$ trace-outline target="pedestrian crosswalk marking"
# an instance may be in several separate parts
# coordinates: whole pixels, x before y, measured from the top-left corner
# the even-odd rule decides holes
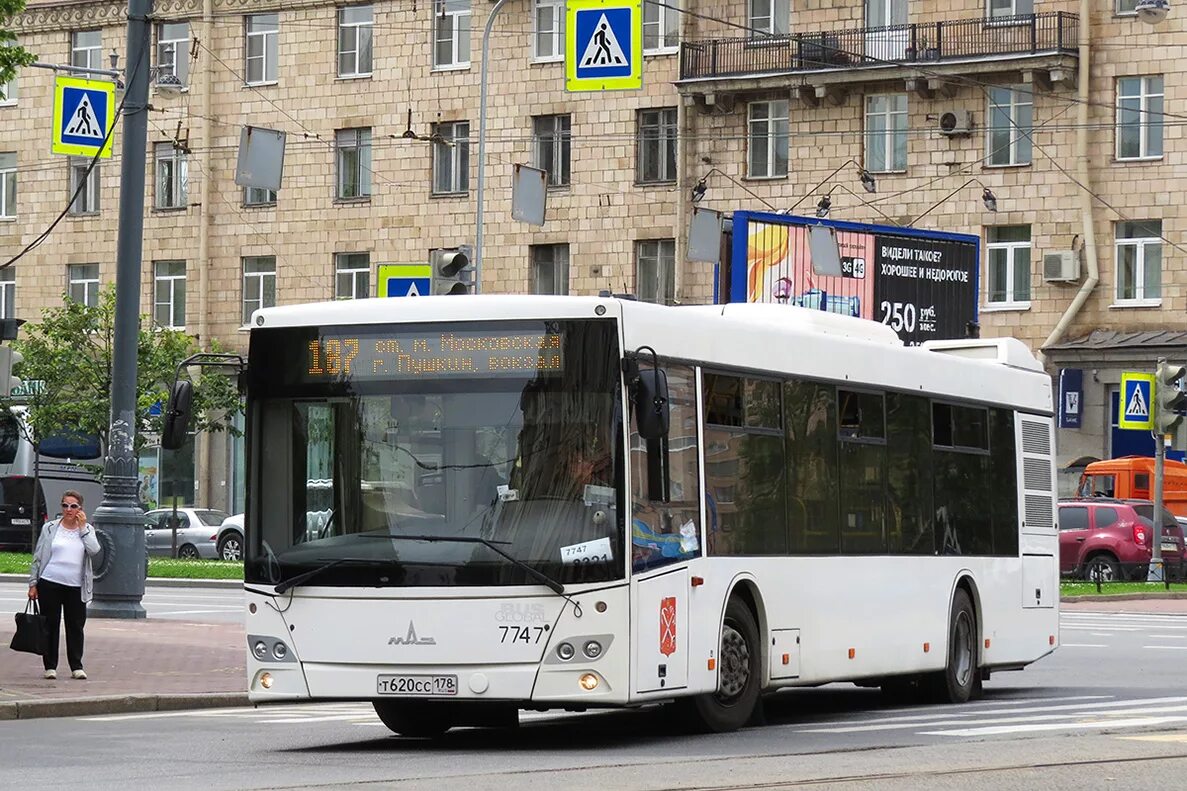
[[[623,66],[627,64],[627,58],[605,13],[602,13],[598,21],[581,60],[581,68],[612,67]]]

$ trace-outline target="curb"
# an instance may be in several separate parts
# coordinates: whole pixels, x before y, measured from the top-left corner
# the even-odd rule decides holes
[[[1156,593],[1129,593],[1107,594],[1086,594],[1061,597],[1061,601],[1069,602],[1086,601],[1097,601],[1101,602],[1114,601],[1159,600],[1187,600],[1187,592],[1172,591]]]
[[[15,701],[11,702],[0,702],[0,721],[58,717],[71,717],[113,714],[175,711],[246,706],[250,705],[247,693],[202,693],[200,694],[122,695],[79,698]]]
[[[174,578],[147,578],[145,581],[146,587],[186,587],[242,589],[244,580],[202,579]],[[0,582],[27,582],[28,576],[24,574],[0,574]]]

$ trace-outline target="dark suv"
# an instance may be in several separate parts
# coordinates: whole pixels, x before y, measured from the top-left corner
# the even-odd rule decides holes
[[[1152,543],[1154,506],[1148,501],[1090,498],[1060,501],[1059,505],[1060,573],[1095,579],[1098,574],[1103,581],[1126,579],[1146,579],[1152,554]],[[1181,574],[1184,557],[1184,531],[1173,514],[1164,509],[1162,521],[1161,555],[1171,576]]]

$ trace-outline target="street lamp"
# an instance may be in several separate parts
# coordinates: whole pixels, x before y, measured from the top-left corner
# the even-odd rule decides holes
[[[1135,6],[1135,10],[1139,19],[1144,22],[1151,25],[1157,24],[1166,19],[1170,9],[1170,5],[1169,0],[1139,0]]]

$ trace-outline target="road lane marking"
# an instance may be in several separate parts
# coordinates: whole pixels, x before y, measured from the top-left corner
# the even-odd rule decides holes
[[[923,731],[920,735],[951,736],[969,737],[974,736],[986,736],[1019,733],[1068,730],[1082,730],[1150,727],[1154,726],[1187,722],[1187,716],[1176,716],[1174,717],[1148,717],[1123,720],[1089,721],[1073,723],[1051,723],[1021,724],[1013,726],[996,726],[944,731]]]
[[[1178,650],[1187,650],[1187,646],[1172,646],[1152,645],[1143,646],[1144,649]]]
[[[1078,643],[1061,643],[1059,647],[1070,648],[1105,648],[1110,647],[1106,644]]]

